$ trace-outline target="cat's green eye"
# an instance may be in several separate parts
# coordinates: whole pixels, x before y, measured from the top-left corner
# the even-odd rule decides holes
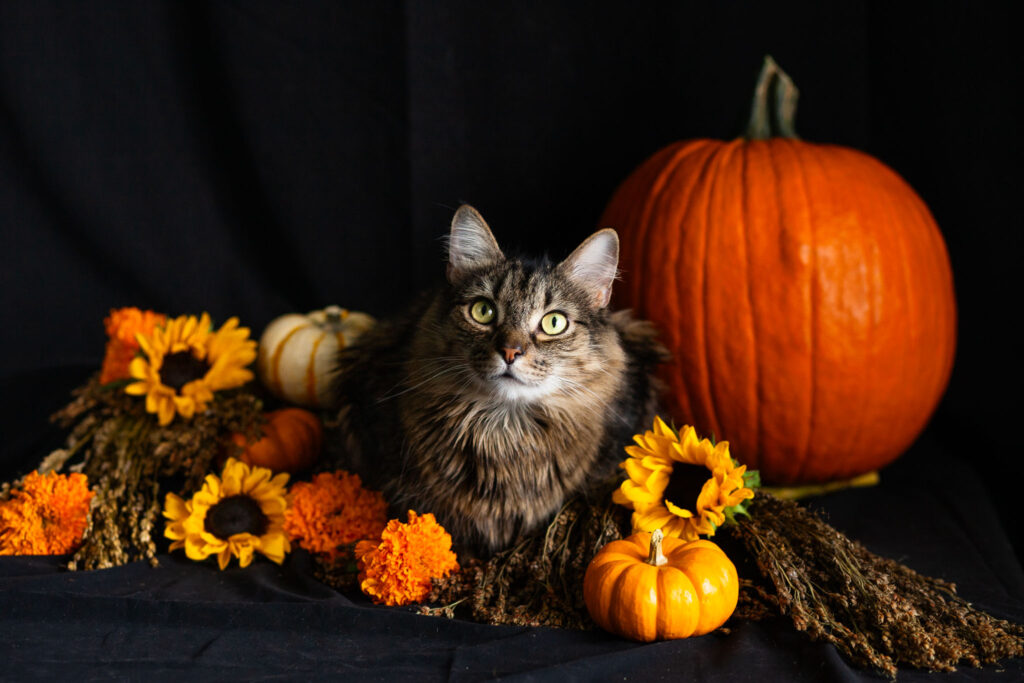
[[[483,324],[489,324],[494,320],[496,313],[494,306],[488,299],[478,299],[470,306],[470,316],[477,322]]]
[[[546,314],[541,320],[541,330],[548,335],[558,335],[565,331],[568,326],[568,321],[565,315],[557,310]]]

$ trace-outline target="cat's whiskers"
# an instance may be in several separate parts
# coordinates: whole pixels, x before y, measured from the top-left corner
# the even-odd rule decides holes
[[[431,358],[423,359],[419,362],[425,363],[434,362],[447,362],[465,360],[459,356],[440,356]],[[390,361],[380,361],[380,365],[397,366],[407,365],[408,361],[407,358],[402,360]]]
[[[406,378],[401,382],[393,387],[387,394],[376,401],[379,404],[397,397],[419,388],[440,378],[447,375],[464,375],[471,378],[474,374],[471,368],[459,365],[446,365],[432,374],[421,380],[399,391],[393,391],[398,387],[408,383],[412,376]]]

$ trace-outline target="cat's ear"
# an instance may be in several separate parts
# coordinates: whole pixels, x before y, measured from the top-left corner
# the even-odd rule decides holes
[[[454,283],[469,271],[496,263],[504,259],[504,255],[498,245],[486,222],[477,210],[468,205],[461,205],[453,216],[448,244],[448,255],[447,276],[449,281]]]
[[[566,275],[592,294],[594,304],[599,308],[607,306],[611,297],[613,283],[616,276],[619,254],[619,240],[616,232],[610,227],[599,231],[589,237],[564,261],[559,266]]]

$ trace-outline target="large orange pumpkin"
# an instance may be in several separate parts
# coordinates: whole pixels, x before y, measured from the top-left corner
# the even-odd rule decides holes
[[[903,179],[875,158],[849,148],[801,141],[791,132],[797,90],[768,57],[759,82],[748,137],[728,142],[704,139],[677,142],[659,151],[630,175],[616,191],[600,222],[620,231],[623,280],[616,297],[658,325],[675,360],[664,368],[673,418],[730,442],[737,457],[771,482],[792,483],[846,478],[884,466],[900,455],[922,430],[946,388],[954,357],[956,318],[952,276],[944,240],[926,205]],[[778,111],[769,112],[768,101],[778,102]],[[766,123],[777,121],[781,134]]]

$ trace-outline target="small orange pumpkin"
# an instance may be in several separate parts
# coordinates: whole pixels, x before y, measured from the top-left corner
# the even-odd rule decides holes
[[[589,564],[584,579],[584,600],[591,617],[603,629],[634,640],[649,642],[654,640],[680,638],[705,634],[719,627],[730,617],[737,605],[739,584],[735,565],[716,544],[705,540],[687,542],[671,537],[664,537],[660,529],[652,533],[640,532],[605,545]]]
[[[264,436],[254,443],[248,443],[245,435],[237,433],[232,435],[232,441],[243,450],[237,458],[250,465],[265,467],[277,472],[295,472],[303,470],[312,465],[319,456],[323,440],[323,427],[318,417],[310,411],[299,408],[290,407],[270,412],[265,415],[267,421],[263,428]]]

